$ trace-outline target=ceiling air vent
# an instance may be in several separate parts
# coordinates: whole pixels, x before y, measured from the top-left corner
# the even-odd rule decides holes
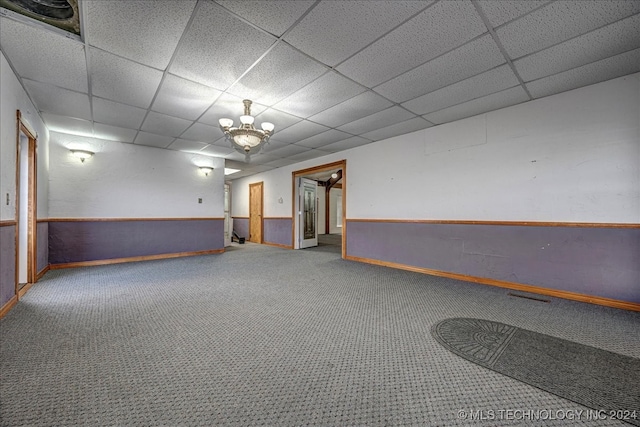
[[[80,26],[77,0],[0,0],[0,6],[4,8],[28,17],[45,23],[80,36]]]

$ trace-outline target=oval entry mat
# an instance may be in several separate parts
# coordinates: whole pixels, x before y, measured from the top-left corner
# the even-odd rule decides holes
[[[578,343],[488,320],[468,318],[453,318],[441,321],[432,327],[431,333],[438,342],[450,351],[467,360],[561,397],[598,411],[605,411],[608,416],[616,411],[617,418],[640,427],[640,360]]]

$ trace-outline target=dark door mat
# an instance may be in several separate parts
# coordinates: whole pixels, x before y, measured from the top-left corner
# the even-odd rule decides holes
[[[447,349],[461,357],[479,365],[592,409],[606,413],[607,417],[620,419],[634,425],[640,426],[640,360],[578,343],[488,320],[468,318],[453,318],[441,321],[432,327],[431,332],[434,338]]]

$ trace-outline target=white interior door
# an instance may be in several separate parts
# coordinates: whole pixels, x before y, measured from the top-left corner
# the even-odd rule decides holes
[[[306,178],[299,178],[299,218],[299,248],[305,248],[318,246],[317,211],[318,204],[317,197],[317,182]]]

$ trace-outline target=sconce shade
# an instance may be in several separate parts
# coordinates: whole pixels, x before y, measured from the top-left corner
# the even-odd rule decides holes
[[[214,170],[214,168],[209,166],[200,166],[199,168],[207,177],[208,175],[208,174]]]
[[[86,150],[73,149],[71,150],[70,150],[73,155],[78,158],[83,162],[87,159],[93,156],[96,153]]]

